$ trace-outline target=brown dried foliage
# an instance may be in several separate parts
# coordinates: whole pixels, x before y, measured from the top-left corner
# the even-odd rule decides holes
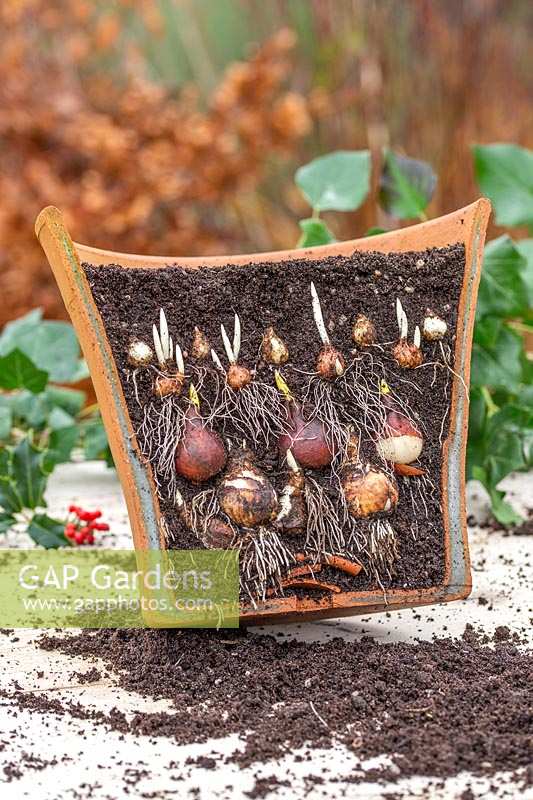
[[[260,181],[273,150],[287,155],[310,129],[310,118],[305,99],[285,86],[290,70],[289,54],[296,40],[290,31],[282,30],[262,46],[248,61],[230,65],[205,109],[194,89],[186,88],[178,96],[140,76],[140,66],[134,50],[128,53],[128,68],[120,85],[103,69],[92,69],[95,57],[113,45],[122,32],[112,13],[93,21],[91,3],[66,3],[35,0],[12,0],[0,6],[0,162],[0,266],[3,276],[2,322],[40,304],[50,316],[60,316],[64,313],[43,255],[33,233],[34,219],[42,207],[50,203],[62,208],[74,239],[106,248],[140,253],[203,254],[232,251],[242,235],[244,200]]]

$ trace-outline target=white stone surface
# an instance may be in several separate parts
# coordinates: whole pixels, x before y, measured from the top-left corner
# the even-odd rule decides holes
[[[36,800],[135,798],[244,798],[255,782],[255,777],[273,775],[292,778],[292,790],[282,790],[274,796],[296,798],[379,798],[391,792],[421,798],[457,798],[468,785],[475,797],[533,798],[533,794],[511,786],[502,774],[489,782],[464,774],[443,783],[417,778],[392,785],[333,783],[328,780],[350,774],[356,763],[354,755],[340,747],[332,751],[317,752],[312,763],[295,761],[295,752],[282,761],[243,770],[224,764],[211,771],[185,766],[186,757],[215,752],[229,753],[239,746],[236,736],[181,748],[171,741],[109,732],[89,722],[64,717],[20,712],[3,699],[0,704],[0,778],[2,798],[31,798]],[[474,587],[471,598],[461,603],[288,627],[282,629],[301,639],[324,639],[340,635],[353,640],[368,634],[385,642],[429,639],[436,635],[461,635],[467,622],[484,627],[489,633],[502,623],[520,632],[531,624],[531,536],[514,537],[474,528],[470,537]],[[86,706],[107,711],[114,706],[129,714],[142,710],[161,710],[168,707],[165,701],[154,702],[115,687],[112,674],[92,684],[78,685],[70,678],[75,671],[87,672],[89,662],[39,650],[32,644],[39,632],[22,630],[13,637],[0,637],[0,688],[13,690],[15,681],[26,692],[46,692],[49,697],[74,700]],[[53,476],[48,495],[50,513],[61,516],[71,502],[103,509],[112,531],[105,539],[106,546],[131,547],[127,515],[116,476],[98,463],[62,466]],[[505,483],[516,506],[533,505],[532,475],[514,475]],[[24,752],[58,762],[39,771],[25,766]],[[2,766],[20,760],[23,776],[10,782],[3,782]],[[324,783],[309,790],[304,777],[312,774],[322,775]],[[10,546],[28,546],[24,534],[14,533],[6,544]],[[147,774],[136,783],[132,782],[135,773]]]

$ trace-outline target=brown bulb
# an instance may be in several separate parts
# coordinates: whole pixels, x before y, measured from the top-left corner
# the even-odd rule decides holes
[[[345,370],[345,360],[341,353],[330,345],[325,345],[318,355],[316,371],[323,378],[327,380],[332,380],[343,375]]]

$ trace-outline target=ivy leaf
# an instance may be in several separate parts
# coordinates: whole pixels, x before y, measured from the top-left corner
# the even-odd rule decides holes
[[[107,461],[108,441],[104,426],[101,420],[95,420],[88,424],[85,430],[84,441],[84,455],[87,460],[99,459],[105,457]]]
[[[533,152],[516,144],[498,143],[484,146],[479,145],[473,146],[474,161],[476,178],[483,193],[487,195],[493,204],[497,224],[508,226],[533,225]]]
[[[358,208],[365,199],[369,191],[371,163],[370,151],[366,150],[360,151],[337,151],[317,158],[297,170],[295,176],[296,183],[313,209],[317,211],[352,211]]]
[[[16,485],[17,491],[23,508],[31,509],[45,505],[44,494],[48,476],[52,470],[45,458],[45,453],[33,445],[27,436],[12,450],[12,465],[11,472],[12,478]]]
[[[300,248],[307,247],[311,247],[328,244],[336,241],[334,236],[324,221],[316,218],[310,218],[299,221],[299,223],[302,233],[296,246]]]
[[[522,279],[526,287],[527,295],[527,304],[529,309],[533,309],[533,238],[527,238],[514,243],[516,247],[526,262],[526,263],[522,270]]]
[[[69,540],[64,536],[64,523],[53,519],[45,514],[35,514],[28,527],[28,533],[35,543],[47,549],[52,549],[61,547],[70,546]]]
[[[437,177],[430,165],[426,162],[395,154],[388,149],[384,155],[384,165],[380,180],[379,202],[383,209],[388,213],[401,219],[425,218],[424,212],[432,197],[437,183]]]
[[[30,358],[23,352],[20,349],[16,348],[7,355],[0,358],[0,387],[10,390],[23,389],[27,389],[34,394],[39,394],[45,388],[48,378],[48,373],[37,368]]]
[[[6,355],[16,348],[20,350],[39,368],[48,372],[50,380],[61,383],[76,382],[87,375],[86,367],[80,357],[80,348],[73,327],[68,322],[42,320],[42,312],[38,309],[23,317],[7,324],[0,336],[0,355]]]
[[[523,341],[521,336],[513,331],[500,319],[492,317],[486,317],[477,322],[474,331],[474,340],[472,352],[472,365],[471,374],[473,386],[487,386],[493,389],[499,388],[513,392],[518,391],[523,379],[522,355],[523,351]]]
[[[73,417],[80,413],[86,401],[86,393],[80,390],[64,387],[50,385],[46,388],[45,395],[47,404],[50,409],[60,408]]]
[[[10,407],[6,406],[0,406],[0,440],[5,440],[9,438],[11,432],[12,424],[12,412]]]
[[[489,314],[507,318],[521,316],[527,309],[527,288],[522,276],[527,266],[527,262],[508,235],[504,235],[488,243],[485,248],[482,275],[479,290],[477,313],[478,318]]]
[[[46,454],[47,464],[54,464],[65,463],[70,460],[71,452],[78,442],[79,436],[79,429],[77,425],[61,427],[51,432],[48,443],[48,449]]]

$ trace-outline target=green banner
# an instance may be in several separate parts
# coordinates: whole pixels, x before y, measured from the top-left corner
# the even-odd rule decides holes
[[[0,626],[30,628],[129,628],[134,627],[235,628],[239,623],[239,573],[238,550],[151,550],[139,551],[62,548],[58,550],[0,550]]]

